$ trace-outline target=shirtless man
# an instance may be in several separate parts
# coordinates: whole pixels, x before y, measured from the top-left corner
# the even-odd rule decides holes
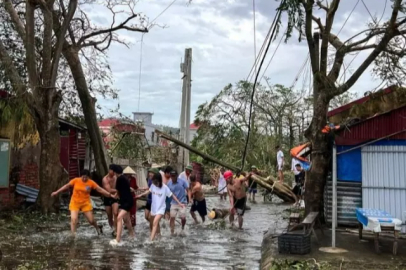
[[[231,208],[230,209],[230,214],[229,219],[232,227],[234,220],[234,215],[237,214],[238,218],[239,229],[242,229],[243,221],[243,216],[245,211],[246,199],[247,201],[246,192],[246,187],[247,183],[246,182],[250,179],[251,173],[246,177],[243,178],[233,179],[233,174],[231,171],[227,171],[223,174],[227,182],[227,187],[229,195]]]
[[[113,228],[113,234],[114,236],[116,231],[117,225],[117,219],[119,204],[118,205],[118,200],[113,198],[104,197],[104,204],[106,212],[108,217],[108,221],[111,228]],[[116,184],[116,176],[113,170],[115,165],[111,164],[109,167],[109,171],[107,175],[103,178],[102,183],[104,189],[110,193],[114,190],[115,190]]]
[[[193,200],[190,213],[195,222],[195,224],[199,224],[195,213],[196,210],[198,212],[201,218],[203,224],[205,221],[205,217],[207,214],[207,209],[206,202],[203,191],[202,192],[202,187],[200,183],[196,181],[196,177],[192,174],[190,177],[191,186],[190,184],[191,194],[191,198],[192,196]]]

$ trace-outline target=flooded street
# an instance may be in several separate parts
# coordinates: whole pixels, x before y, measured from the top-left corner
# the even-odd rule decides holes
[[[253,208],[244,214],[244,230],[230,229],[228,222],[226,229],[214,229],[210,226],[213,222],[209,220],[205,225],[192,225],[192,218],[188,214],[186,229],[182,235],[179,223],[176,223],[176,236],[171,237],[167,221],[161,221],[162,231],[162,237],[154,243],[149,243],[149,227],[144,218],[143,210],[137,211],[136,240],[128,240],[126,230],[123,237],[124,245],[119,247],[110,247],[109,242],[112,238],[105,214],[100,212],[96,214],[98,221],[104,225],[104,236],[97,236],[95,230],[82,220],[75,240],[70,238],[68,230],[57,232],[43,232],[28,236],[19,236],[6,243],[2,241],[1,245],[3,254],[2,264],[4,269],[16,269],[18,265],[35,262],[40,267],[30,269],[259,269],[263,234],[270,228],[280,229],[287,224],[281,217],[282,212],[289,206],[272,203],[263,203],[262,199],[256,204],[248,204]],[[208,208],[229,208],[229,202],[220,202],[217,197],[207,197]]]

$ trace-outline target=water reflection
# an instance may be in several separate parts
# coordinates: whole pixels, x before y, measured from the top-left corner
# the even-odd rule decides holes
[[[270,227],[280,231],[285,225],[281,220],[281,212],[289,206],[259,203],[251,206],[251,210],[246,212],[244,219],[244,231],[229,229],[221,230],[208,229],[207,225],[191,225],[192,219],[188,216],[188,222],[184,234],[180,233],[180,225],[176,224],[177,236],[170,237],[169,223],[165,222],[162,231],[162,237],[154,243],[149,242],[149,228],[143,216],[143,211],[137,212],[136,240],[129,241],[126,230],[123,237],[124,245],[119,247],[110,247],[109,242],[111,236],[105,215],[98,215],[98,219],[105,227],[105,235],[100,237],[96,235],[94,230],[84,222],[78,229],[78,238],[74,240],[69,237],[69,231],[55,232],[42,232],[34,235],[17,237],[7,241],[2,240],[3,262],[3,269],[12,269],[26,262],[46,262],[48,266],[42,269],[174,269],[258,269],[261,253],[261,245],[264,232]],[[228,208],[228,202],[219,202],[218,197],[207,197],[208,208]]]

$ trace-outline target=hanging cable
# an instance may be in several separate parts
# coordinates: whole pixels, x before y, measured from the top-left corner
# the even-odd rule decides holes
[[[285,36],[287,32],[287,26],[283,35],[282,35],[277,46],[266,67],[262,75],[260,80],[258,81],[262,81],[263,77],[264,79],[265,74],[273,59],[276,54],[277,51],[281,44],[283,39]]]
[[[250,105],[248,123],[248,127],[247,136],[244,149],[242,160],[241,171],[243,170],[245,163],[249,141],[251,130],[252,113],[255,94],[255,86],[257,82],[261,68],[263,64],[271,43],[274,38],[278,26],[277,22],[280,20],[281,14],[281,8],[284,4],[286,0],[282,0],[280,5],[276,12],[274,20],[271,26],[272,30],[271,32],[271,36],[269,38],[268,43],[264,52],[264,56],[261,61],[256,74],[254,82],[254,86],[252,92]]]

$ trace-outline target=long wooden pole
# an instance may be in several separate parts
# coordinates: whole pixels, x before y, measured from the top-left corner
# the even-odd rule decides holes
[[[202,157],[207,160],[222,166],[223,167],[231,170],[236,172],[240,169],[236,167],[228,164],[216,159],[213,157],[204,153],[193,147],[162,132],[158,130],[155,130],[155,133],[159,135],[161,137],[168,140],[173,142],[180,146],[181,146],[198,155]]]
[[[273,192],[273,193],[286,202],[296,202],[296,197],[289,186],[281,183],[277,181],[272,177],[264,178],[256,175],[252,175],[251,178],[260,185],[266,189]],[[239,172],[239,168],[221,161],[213,157],[198,150],[197,149],[158,130],[154,132],[161,137],[168,140],[173,142],[182,147],[183,147],[207,160],[222,166],[223,167],[231,170],[235,172]]]

